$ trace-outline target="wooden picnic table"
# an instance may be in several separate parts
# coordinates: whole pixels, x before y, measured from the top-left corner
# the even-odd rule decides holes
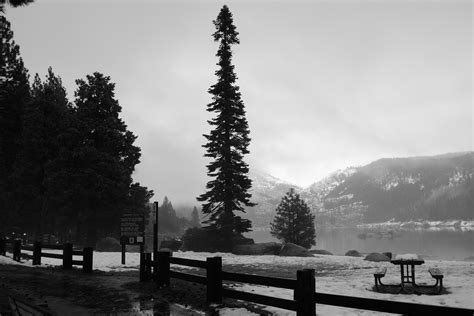
[[[395,265],[400,265],[401,281],[400,287],[404,290],[404,284],[410,284],[414,287],[416,286],[415,279],[415,266],[424,264],[424,260],[416,254],[405,254],[401,255],[398,255],[390,262]]]

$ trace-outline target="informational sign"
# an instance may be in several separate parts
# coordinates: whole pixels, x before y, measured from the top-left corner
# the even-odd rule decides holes
[[[121,218],[121,244],[128,244],[132,245],[136,244],[140,244],[144,242],[144,216],[137,214],[123,214]]]

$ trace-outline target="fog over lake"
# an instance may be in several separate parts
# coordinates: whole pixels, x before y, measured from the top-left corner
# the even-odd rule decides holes
[[[474,256],[474,230],[448,229],[393,230],[394,234],[388,233],[391,230],[382,230],[351,228],[333,228],[331,229],[316,229],[317,243],[314,249],[324,249],[338,255],[343,255],[348,251],[353,249],[362,253],[379,252],[391,252],[395,254],[406,253],[416,253],[427,259],[462,260]],[[272,237],[269,230],[258,230],[248,234],[249,237],[254,238],[255,242],[263,242],[278,241]]]

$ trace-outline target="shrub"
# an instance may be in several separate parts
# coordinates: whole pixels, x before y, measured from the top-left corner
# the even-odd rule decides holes
[[[243,237],[242,235],[237,235],[227,239],[221,232],[209,227],[205,227],[201,228],[191,228],[187,229],[183,237],[183,243],[182,250],[186,251],[209,252],[231,252],[234,246],[244,244],[252,244],[254,243],[253,239]]]
[[[121,251],[121,247],[120,242],[116,239],[112,237],[107,237],[100,239],[97,243],[95,247],[95,251],[104,252],[117,252]]]

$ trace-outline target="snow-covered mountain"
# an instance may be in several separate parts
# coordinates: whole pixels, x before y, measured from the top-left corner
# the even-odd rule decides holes
[[[250,173],[250,177],[252,180],[252,202],[258,203],[258,205],[248,209],[247,217],[251,219],[256,227],[267,226],[269,222],[273,219],[275,209],[280,202],[282,197],[293,187],[298,192],[302,191],[302,188],[280,179],[266,173],[260,170],[251,169]]]
[[[275,209],[284,194],[291,188],[295,188],[312,208],[316,215],[316,219],[319,224],[352,225],[363,223],[381,222],[393,219],[402,221],[415,219],[436,220],[446,220],[451,219],[470,220],[474,219],[474,152],[421,157],[381,159],[361,167],[353,167],[337,171],[306,188],[301,188],[261,172],[255,172],[250,175],[253,181],[253,201],[260,204],[248,211],[248,217],[253,220],[255,227],[266,226],[273,220]]]

